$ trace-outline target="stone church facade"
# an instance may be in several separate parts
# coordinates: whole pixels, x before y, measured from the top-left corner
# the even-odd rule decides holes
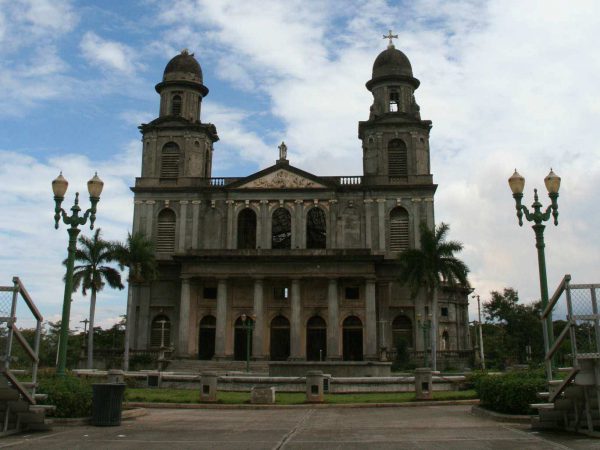
[[[374,61],[372,78],[365,86],[374,95],[368,120],[359,122],[358,135],[362,143],[363,174],[359,176],[317,176],[293,166],[288,160],[286,145],[282,143],[276,164],[248,176],[236,178],[214,178],[211,170],[214,146],[219,139],[215,125],[201,121],[202,99],[208,94],[200,66],[193,55],[184,50],[167,64],[162,81],[155,87],[160,96],[160,117],[141,126],[143,153],[141,177],[136,179],[133,231],[146,233],[154,242],[160,278],[134,289],[130,309],[132,350],[155,350],[162,345],[172,347],[177,358],[245,360],[247,344],[254,360],[376,360],[392,357],[400,345],[416,363],[423,358],[424,342],[423,318],[438,315],[438,359],[442,365],[463,364],[470,353],[467,289],[444,289],[436,312],[424,297],[411,298],[409,291],[397,282],[397,255],[405,249],[419,247],[419,223],[434,227],[434,194],[436,190],[430,168],[429,121],[421,119],[414,92],[419,86],[407,57],[391,44]],[[251,334],[244,326],[244,316],[253,318]]]

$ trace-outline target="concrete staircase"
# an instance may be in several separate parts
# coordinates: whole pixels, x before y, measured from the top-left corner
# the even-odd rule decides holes
[[[537,418],[532,419],[532,428],[537,429],[560,429],[583,433],[596,437],[600,437],[600,411],[599,407],[600,393],[597,388],[596,377],[600,368],[600,360],[595,359],[579,359],[579,367],[569,371],[565,379],[550,381],[549,392],[540,393],[539,397],[548,401],[544,403],[532,404],[531,407],[538,410],[539,414]]]
[[[3,376],[0,380],[0,420],[3,427],[0,436],[2,436],[24,431],[43,431],[51,429],[51,420],[46,418],[46,412],[55,408],[54,406],[32,403],[19,392],[19,389]],[[34,400],[39,401],[43,401],[48,397],[44,394],[34,394]]]
[[[214,372],[218,374],[223,374],[239,372],[246,372],[246,361],[226,361],[204,360],[182,359],[171,360],[165,370],[169,372],[192,373],[197,374],[203,372]],[[269,370],[268,365],[268,361],[250,361],[250,372],[254,374],[268,374]]]

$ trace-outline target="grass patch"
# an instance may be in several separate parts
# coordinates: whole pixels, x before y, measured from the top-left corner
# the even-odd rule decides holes
[[[152,402],[177,403],[199,403],[199,391],[183,389],[156,389],[128,388],[125,393],[125,401]],[[366,393],[344,394],[331,394],[325,395],[325,402],[333,404],[358,403],[398,403],[415,401],[415,394],[411,392],[404,392],[400,393]],[[242,404],[250,402],[250,392],[218,392],[218,402],[224,404]],[[475,390],[465,391],[446,391],[433,393],[433,400],[460,400],[477,398]],[[303,404],[306,398],[304,393],[278,393],[276,395],[276,403],[282,405]]]

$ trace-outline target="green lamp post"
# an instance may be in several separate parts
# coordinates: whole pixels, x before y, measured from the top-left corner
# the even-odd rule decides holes
[[[252,316],[248,316],[244,313],[241,317],[242,321],[242,325],[246,332],[246,372],[250,372],[250,362],[251,346],[251,342],[252,334],[254,326],[254,321]]]
[[[535,234],[538,261],[540,288],[542,306],[542,310],[545,310],[548,304],[548,291],[546,270],[545,255],[544,230],[546,226],[542,223],[549,220],[552,215],[554,224],[558,226],[558,206],[557,202],[561,179],[551,169],[549,174],[545,177],[544,182],[549,196],[551,200],[551,204],[542,212],[543,206],[539,201],[537,189],[534,189],[534,202],[532,205],[533,212],[530,212],[526,206],[521,204],[523,197],[523,192],[525,184],[525,179],[515,170],[514,174],[508,179],[509,185],[516,203],[517,214],[519,225],[523,225],[523,216],[525,216],[526,220],[533,223],[532,227]],[[545,323],[545,337],[546,351],[552,346],[554,339],[552,316],[551,312],[547,317]]]
[[[91,207],[80,216],[81,209],[79,206],[79,192],[76,193],[74,204],[71,208],[72,212],[70,216],[67,213],[61,206],[68,187],[68,182],[62,175],[62,171],[57,178],[51,182],[54,195],[55,207],[55,229],[59,228],[60,219],[62,218],[63,223],[71,227],[67,229],[69,236],[68,253],[62,316],[57,362],[57,373],[60,377],[65,375],[66,363],[67,343],[69,327],[71,297],[73,289],[73,272],[77,238],[80,231],[78,227],[86,224],[89,217],[90,229],[94,229],[93,228],[96,217],[96,206],[99,201],[104,184],[102,180],[95,174],[93,178],[88,181],[87,186],[90,197]]]
[[[423,337],[424,359],[424,366],[429,367],[428,349],[429,345],[429,341],[428,337],[430,334],[432,315],[428,314],[426,318],[422,320],[421,314],[417,314],[417,325],[423,332]]]

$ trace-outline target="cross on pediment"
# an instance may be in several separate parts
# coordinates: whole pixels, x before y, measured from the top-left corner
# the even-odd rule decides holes
[[[383,35],[384,40],[385,39],[389,39],[389,42],[388,47],[394,47],[392,39],[398,39],[398,35],[397,34],[395,35],[392,34],[392,30],[389,30],[389,31],[388,35]]]

